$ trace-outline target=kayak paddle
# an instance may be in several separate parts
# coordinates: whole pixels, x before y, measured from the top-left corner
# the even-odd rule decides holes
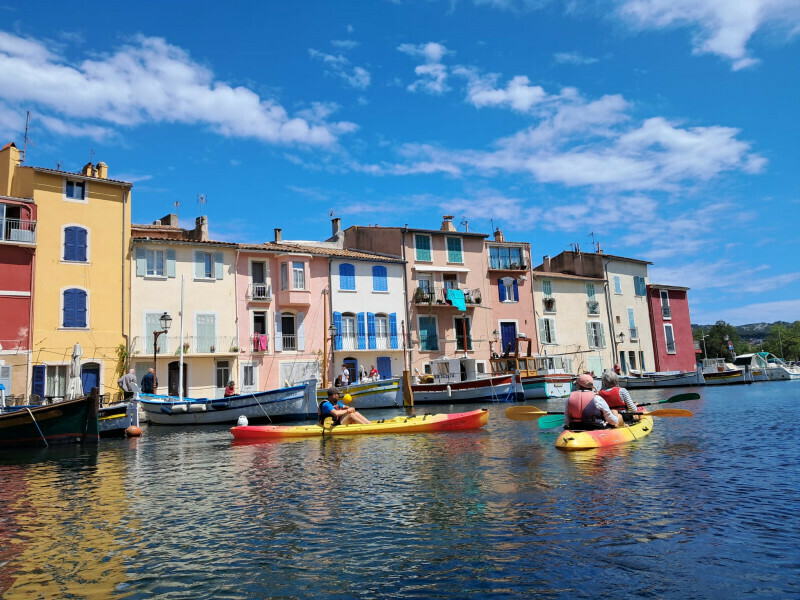
[[[537,424],[540,429],[548,429],[558,427],[563,425],[564,419],[562,415],[546,415],[538,419]]]
[[[538,424],[540,428],[549,428],[556,427],[563,424],[563,412],[544,411],[532,406],[515,406],[506,408],[506,417],[512,420],[523,421],[538,420]],[[694,415],[691,411],[680,409],[657,409],[646,413],[639,413],[629,412],[623,413],[628,415],[645,414],[655,417],[690,417]]]
[[[687,401],[700,399],[700,395],[696,393],[685,393],[683,394],[679,394],[666,399],[654,402],[642,403],[637,403],[638,406],[647,406],[659,404],[664,403],[671,403]]]

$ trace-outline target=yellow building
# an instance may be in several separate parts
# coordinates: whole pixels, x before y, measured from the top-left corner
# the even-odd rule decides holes
[[[37,238],[33,298],[33,318],[31,392],[50,399],[62,398],[66,392],[73,349],[79,343],[82,350],[81,373],[84,391],[88,393],[91,387],[98,386],[101,394],[118,394],[117,380],[125,366],[130,289],[128,273],[132,183],[108,179],[108,167],[104,162],[86,164],[79,174],[21,164],[19,151],[11,144],[0,151],[0,195],[33,199],[37,207]]]

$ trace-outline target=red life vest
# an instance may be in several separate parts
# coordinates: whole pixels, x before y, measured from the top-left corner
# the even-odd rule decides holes
[[[626,409],[625,402],[622,400],[620,392],[620,386],[615,387],[598,391],[598,395],[604,399],[608,405],[610,409]]]
[[[593,391],[585,391],[576,391],[571,393],[567,402],[567,413],[571,422],[584,420],[584,412],[586,408],[592,401],[595,395]]]

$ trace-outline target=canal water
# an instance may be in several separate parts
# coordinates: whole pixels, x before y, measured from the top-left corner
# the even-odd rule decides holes
[[[800,456],[796,410],[800,397],[800,381],[698,388],[701,400],[661,406],[690,409],[694,418],[657,418],[652,435],[631,444],[597,451],[565,453],[553,448],[557,430],[538,430],[535,422],[514,422],[504,417],[505,404],[491,405],[488,426],[472,432],[315,439],[235,446],[227,427],[182,428],[144,425],[141,439],[102,440],[98,448],[75,447],[0,453],[0,597],[5,598],[583,598],[800,598]],[[637,402],[656,401],[689,389],[634,391]],[[476,405],[417,407],[418,413],[470,410]],[[552,410],[563,408],[563,400],[532,404]],[[371,411],[374,418],[401,412]]]

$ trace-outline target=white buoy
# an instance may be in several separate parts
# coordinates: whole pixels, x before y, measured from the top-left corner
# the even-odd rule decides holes
[[[241,414],[238,418],[237,422],[237,426],[247,426],[248,424],[248,420],[246,416],[242,415]]]

